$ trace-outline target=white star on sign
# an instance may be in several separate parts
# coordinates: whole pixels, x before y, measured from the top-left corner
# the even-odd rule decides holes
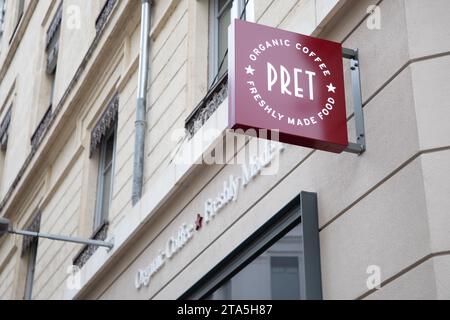
[[[246,70],[246,74],[249,75],[249,74],[254,75],[255,69],[254,70],[250,64],[249,66],[245,68]]]
[[[326,87],[328,88],[328,92],[331,92],[336,93],[336,87],[331,83]]]

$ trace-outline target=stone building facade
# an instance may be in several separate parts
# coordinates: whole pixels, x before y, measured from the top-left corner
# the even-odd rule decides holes
[[[0,0],[0,216],[11,220],[15,228],[115,242],[112,250],[12,235],[0,238],[0,299],[123,299],[232,298],[416,299],[450,299],[450,125],[449,91],[450,45],[449,0],[258,0],[242,1],[196,0],[152,0],[143,189],[141,200],[133,205],[132,196],[135,117],[139,65],[141,2],[132,0]],[[289,145],[275,146],[278,170],[269,175],[255,175],[236,197],[224,204],[212,223],[201,221],[206,204],[226,188],[230,176],[239,177],[243,167],[231,164],[245,149],[246,141],[237,144],[237,151],[226,155],[227,164],[210,165],[196,161],[235,137],[227,132],[228,106],[226,62],[226,30],[232,18],[238,18],[342,43],[345,48],[358,49],[359,54],[367,149],[361,156],[348,153],[337,155]],[[305,221],[297,223],[267,241],[263,255],[234,268],[233,261],[256,246],[244,247],[270,222],[275,225],[302,191],[317,196],[319,263],[313,270],[320,282],[311,290],[303,266],[308,263]],[[350,138],[354,129],[349,61],[345,63]],[[256,272],[267,286],[256,292],[238,284],[256,281],[249,270]],[[174,239],[171,257],[161,258],[161,248],[166,248],[168,240]],[[279,288],[281,283],[294,283],[288,294]],[[188,155],[189,160],[175,162],[179,154]],[[219,278],[224,269],[228,276]]]

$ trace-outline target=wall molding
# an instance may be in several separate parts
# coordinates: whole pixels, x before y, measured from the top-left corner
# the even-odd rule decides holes
[[[150,34],[151,39],[154,40],[156,39],[166,24],[173,12],[181,1],[182,0],[170,0],[169,4],[166,8],[160,19],[156,21],[151,29]]]

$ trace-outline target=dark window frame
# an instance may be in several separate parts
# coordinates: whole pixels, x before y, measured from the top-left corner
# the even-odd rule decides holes
[[[30,300],[32,299],[34,280],[37,258],[38,242],[39,242],[38,238],[33,238],[30,243],[29,247],[27,251],[27,271],[25,283],[24,300]]]
[[[223,56],[219,56],[219,44],[220,40],[219,25],[219,19],[227,12],[225,11],[230,11],[230,18],[233,4],[234,0],[229,0],[224,4],[222,8],[219,8],[219,0],[209,0],[209,44],[208,48],[209,60],[208,85],[212,86],[217,79],[222,77],[226,72],[227,74],[227,69],[219,69],[221,63],[224,58]],[[219,73],[222,70],[222,74]]]
[[[308,300],[322,300],[322,287],[320,261],[320,250],[318,221],[317,196],[315,193],[302,192],[291,201],[272,218],[248,238],[238,247],[234,250],[219,263],[199,281],[183,294],[181,295],[180,300],[194,300],[203,299],[214,293],[218,289],[237,274],[300,223],[303,233],[304,273],[303,281],[305,289],[305,298]]]
[[[98,147],[99,153],[99,162],[97,182],[97,188],[96,201],[93,225],[94,232],[96,232],[108,223],[108,218],[111,207],[114,181],[114,173],[117,139],[117,120],[106,135],[102,139],[102,141]],[[111,170],[110,175],[109,187],[108,212],[104,213],[104,209],[105,173],[109,169]],[[108,141],[113,138],[112,155],[111,160],[109,164],[106,164],[106,158]]]

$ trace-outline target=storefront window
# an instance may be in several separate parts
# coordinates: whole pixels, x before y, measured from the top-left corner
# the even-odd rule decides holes
[[[271,289],[272,299],[301,299],[300,286],[300,276],[299,261],[300,257],[281,256],[279,257],[271,257]]]
[[[303,276],[304,270],[299,266],[303,266],[302,238],[300,224],[279,240],[260,256],[255,259],[242,270],[210,296],[207,299],[232,300],[250,299],[263,300],[276,300],[280,299],[287,300],[296,300],[304,298],[302,284],[300,280]]]
[[[291,201],[268,221],[239,245],[199,281],[180,297],[181,300],[189,299],[226,300],[318,300],[322,299],[319,232],[318,226],[317,195],[313,193],[302,192]]]

